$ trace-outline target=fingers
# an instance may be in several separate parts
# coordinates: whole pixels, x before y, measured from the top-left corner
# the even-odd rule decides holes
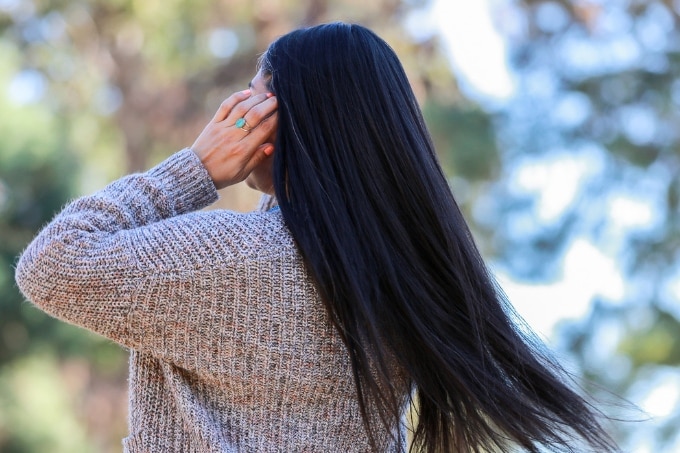
[[[276,113],[267,117],[260,122],[258,127],[241,139],[239,143],[243,152],[240,156],[241,160],[241,168],[240,172],[244,178],[249,174],[261,163],[272,155],[275,149],[273,144],[267,141],[276,127],[277,118]]]
[[[244,144],[254,146],[261,144],[269,139],[276,128],[278,118],[275,113],[276,107],[276,101],[274,97],[257,106],[257,111],[254,112],[255,108],[248,113],[248,116],[253,115],[253,123],[249,117],[248,122],[252,128],[248,132],[241,140]]]
[[[250,89],[239,92],[236,92],[223,101],[215,114],[213,118],[213,122],[219,122],[224,120],[232,111],[236,105],[246,100],[250,97],[251,91]]]
[[[274,147],[272,142],[276,132],[278,118],[276,114],[277,100],[270,92],[253,96],[246,90],[232,95],[223,102],[212,120],[198,137],[191,148],[198,156],[218,189],[242,181],[260,164],[274,153]],[[242,118],[248,122],[241,131],[241,122],[236,121]]]
[[[271,176],[271,169],[274,147],[271,143],[266,143],[257,147],[254,152],[241,168],[242,180],[246,178],[255,171],[260,175],[268,172]],[[273,180],[267,184],[269,185],[273,185]],[[269,167],[269,170],[262,170],[268,167]],[[262,179],[261,177],[256,179]]]
[[[252,130],[258,126],[261,120],[275,111],[276,107],[276,102],[272,100],[274,96],[270,93],[263,93],[249,98],[237,104],[225,119],[225,124],[229,126],[237,123],[240,118],[244,118],[247,123],[246,130]],[[241,127],[239,124],[237,127]]]
[[[252,156],[244,166],[243,173],[247,175],[249,174],[258,166],[265,160],[271,157],[274,151],[274,146],[270,143],[266,143],[257,147],[255,151]]]
[[[277,107],[277,102],[276,98],[269,94],[265,98],[265,99],[253,106],[242,116],[248,124],[248,131],[251,131],[257,128],[262,122],[276,111]]]

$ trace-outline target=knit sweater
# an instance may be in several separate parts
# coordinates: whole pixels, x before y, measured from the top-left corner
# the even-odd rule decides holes
[[[218,199],[216,188],[195,153],[185,148],[146,173],[126,176],[93,195],[75,200],[49,223],[23,253],[16,269],[16,280],[24,296],[50,315],[98,333],[130,349],[129,388],[129,436],[123,440],[124,452],[356,452],[369,450],[357,400],[348,353],[331,323],[279,210],[258,211],[245,214],[222,210],[198,211]],[[379,440],[387,452],[395,448],[387,431]]]

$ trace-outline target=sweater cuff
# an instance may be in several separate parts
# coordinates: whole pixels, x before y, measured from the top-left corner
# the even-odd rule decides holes
[[[218,193],[210,176],[197,155],[188,147],[171,156],[150,170],[147,174],[160,182],[171,203],[175,213],[180,214],[201,209],[215,202],[218,198]]]

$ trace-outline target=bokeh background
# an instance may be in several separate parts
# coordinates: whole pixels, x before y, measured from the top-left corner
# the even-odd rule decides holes
[[[49,318],[24,301],[14,285],[13,266],[19,253],[36,233],[69,199],[95,190],[127,172],[143,170],[184,146],[190,145],[225,96],[248,85],[258,56],[274,38],[296,27],[335,20],[359,22],[375,30],[393,46],[403,62],[420,101],[453,190],[492,269],[521,314],[612,415],[629,417],[628,408],[610,394],[620,395],[639,407],[635,423],[614,423],[609,427],[626,452],[680,452],[680,178],[680,0],[371,0],[0,0],[0,452],[117,452],[126,433],[126,352],[108,341]],[[259,195],[240,185],[222,192],[220,207],[245,211],[252,208]]]

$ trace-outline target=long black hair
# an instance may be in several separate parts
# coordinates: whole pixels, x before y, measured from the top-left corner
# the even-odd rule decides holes
[[[443,174],[421,112],[399,60],[389,45],[363,26],[335,23],[297,30],[274,41],[261,59],[261,68],[278,100],[278,129],[274,167],[274,188],[285,221],[293,236],[332,319],[349,352],[364,424],[373,448],[380,449],[377,433],[398,427],[406,399],[415,394],[418,419],[412,443],[416,450],[451,452],[505,451],[516,446],[535,453],[545,446],[552,451],[583,451],[585,444],[599,452],[617,450],[598,423],[595,409],[567,385],[562,368],[545,353],[542,345],[518,325],[504,297],[485,265]]]

